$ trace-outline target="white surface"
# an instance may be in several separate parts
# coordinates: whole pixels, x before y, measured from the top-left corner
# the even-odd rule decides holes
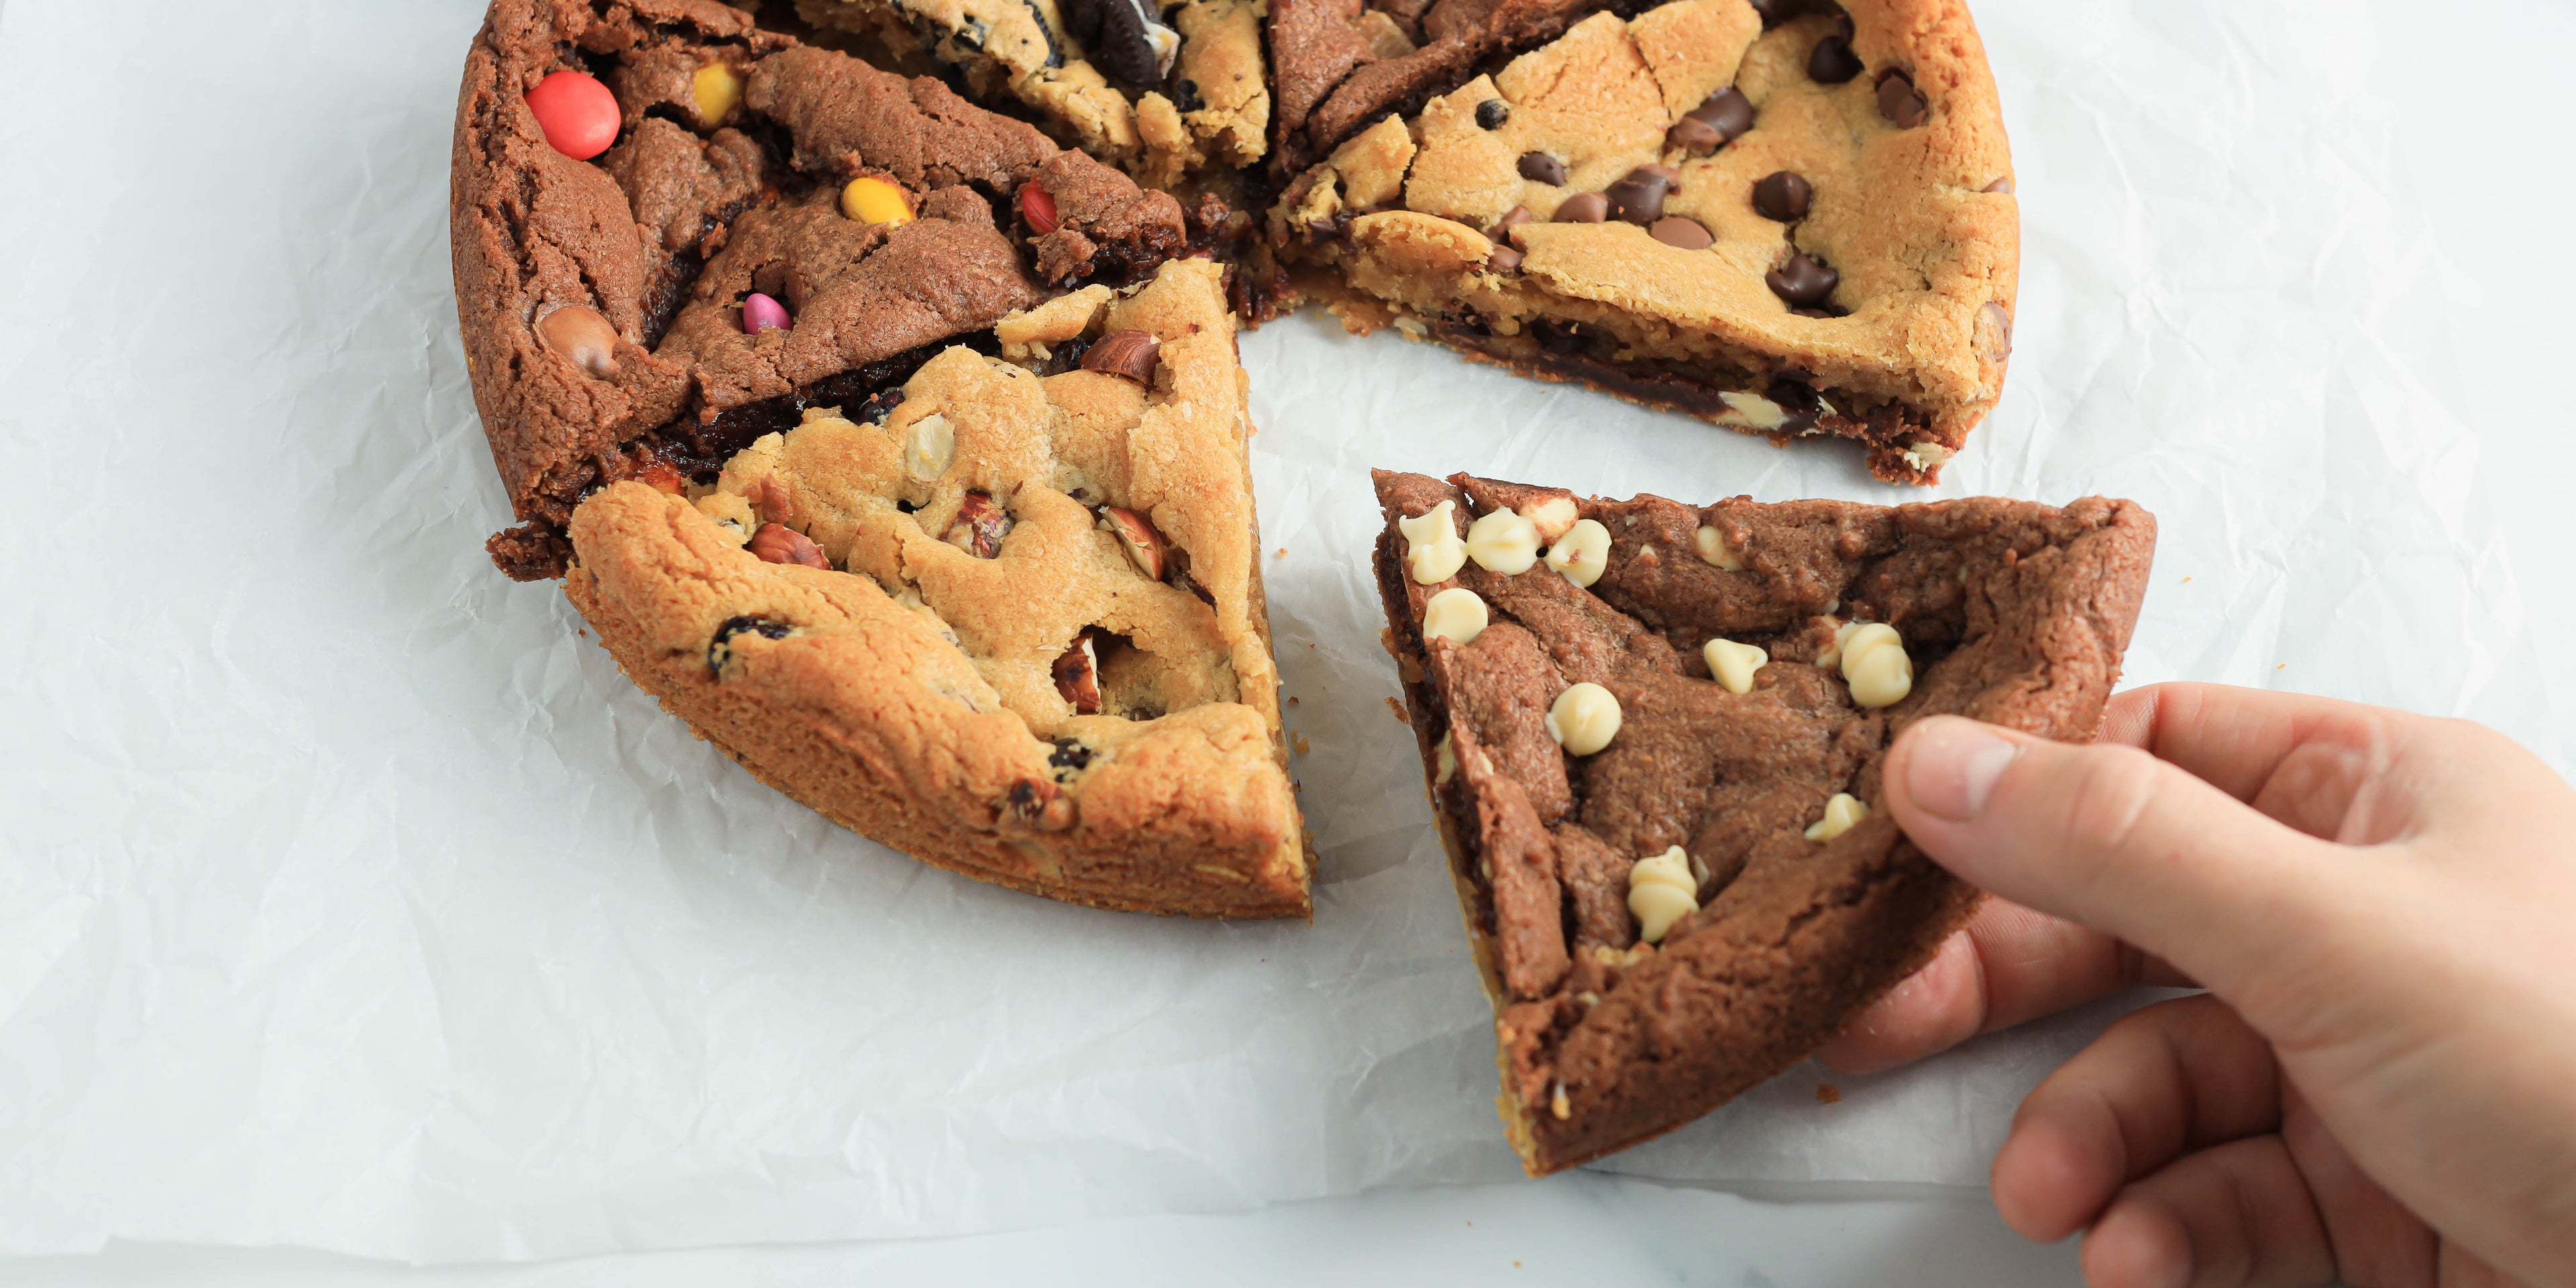
[[[457,362],[445,263],[444,144],[468,6],[105,6],[14,0],[0,14],[0,168],[18,199],[0,213],[0,436],[24,467],[0,592],[35,611],[10,641],[0,796],[0,1245],[76,1249],[110,1236],[470,1258],[1063,1221],[1092,1214],[1231,1207],[1382,1182],[1501,1176],[1481,1012],[1396,743],[1363,582],[1367,464],[1472,469],[1624,493],[1889,496],[1834,450],[1784,453],[1577,393],[1516,383],[1384,337],[1362,345],[1303,321],[1249,337],[1276,622],[1311,757],[1299,765],[1327,859],[1313,931],[1156,926],[1053,908],[962,885],[830,832],[691,743],[628,687],[545,592],[500,585],[475,547],[504,518]],[[2570,416],[2546,383],[2570,350],[2569,177],[2519,122],[2556,119],[2545,75],[2576,50],[2568,9],[2531,0],[2456,5],[1980,4],[2013,129],[2028,241],[2012,393],[1941,491],[2135,495],[2162,516],[2166,540],[2130,675],[2270,683],[2489,719],[2564,764],[2576,745],[2558,509]],[[1732,1199],[1596,1179],[1037,1232],[986,1242],[744,1255],[788,1279],[850,1265],[1107,1264],[1168,1236],[1292,1277],[1343,1241],[1401,1267],[1406,1215],[1494,1209],[1558,1257],[1600,1238],[1692,1268],[1697,1221],[1784,1241],[1693,1282],[1861,1282],[1924,1221],[1983,1259],[1991,1221],[1953,1203],[1895,1204],[1828,1237],[1851,1208],[1744,1209]],[[1893,1078],[1819,1114],[1803,1075],[1620,1166],[1671,1175],[1975,1177],[2014,1096],[2067,1036]],[[166,1250],[42,1273],[181,1274]],[[240,1254],[208,1264],[336,1275],[347,1266]],[[1518,1249],[1438,1242],[1440,1266]],[[81,92],[103,66],[134,99]]]

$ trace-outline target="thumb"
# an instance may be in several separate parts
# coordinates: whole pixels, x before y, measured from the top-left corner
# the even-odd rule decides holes
[[[1895,820],[1915,843],[1953,873],[2004,898],[2092,926],[2159,956],[2209,987],[2225,992],[2268,964],[2278,968],[2282,945],[2321,940],[2303,932],[2331,916],[2332,904],[2319,891],[2349,878],[2324,872],[2327,844],[2290,829],[2209,784],[2132,746],[2061,744],[1958,717],[1938,716],[1919,721],[1897,738],[1884,768],[1884,791]]]

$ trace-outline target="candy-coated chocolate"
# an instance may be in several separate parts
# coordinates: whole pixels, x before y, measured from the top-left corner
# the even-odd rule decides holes
[[[574,160],[589,160],[607,150],[616,139],[621,125],[621,112],[613,93],[597,79],[581,72],[566,70],[547,75],[525,97],[548,143]]]
[[[843,213],[850,219],[865,223],[901,224],[911,222],[915,217],[902,189],[889,181],[871,176],[862,176],[851,180],[843,189],[840,202]]]
[[[793,321],[785,306],[771,296],[755,292],[747,297],[742,307],[742,325],[745,333],[756,336],[767,329],[792,329]]]
[[[692,96],[700,121],[709,127],[718,124],[728,115],[739,100],[743,89],[743,79],[730,67],[720,62],[710,64],[695,73],[692,83]]]

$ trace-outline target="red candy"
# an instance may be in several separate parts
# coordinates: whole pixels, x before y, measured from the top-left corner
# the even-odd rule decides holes
[[[574,160],[587,160],[607,150],[615,140],[621,127],[621,110],[612,92],[595,78],[581,72],[565,70],[547,75],[525,98],[549,144]]]
[[[1021,209],[1032,231],[1041,236],[1054,232],[1059,223],[1059,217],[1055,201],[1047,190],[1034,181],[1023,184],[1018,193]]]

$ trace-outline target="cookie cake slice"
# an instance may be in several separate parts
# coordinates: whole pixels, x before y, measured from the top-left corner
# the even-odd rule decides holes
[[[1395,654],[1475,951],[1496,1011],[1501,1115],[1532,1175],[1571,1167],[1669,1131],[1795,1063],[1926,960],[1980,898],[1907,842],[1881,807],[1880,763],[1895,733],[1928,714],[1960,714],[2071,742],[2093,737],[2137,617],[2152,557],[2155,521],[2134,503],[2089,498],[2063,508],[1987,497],[1887,508],[1832,501],[1687,505],[1649,496],[1617,502],[1489,479],[1378,473],[1386,525],[1374,560]]]
[[[1859,441],[1878,478],[1928,484],[1998,399],[2008,354],[2017,278],[2018,224],[2003,126],[1981,46],[1962,0],[1851,0],[1843,6],[1736,0],[1675,0],[1634,14],[1598,12],[1495,72],[1368,124],[1290,182],[1269,217],[1270,242],[1356,331],[1390,325],[1535,377],[1572,381],[1776,440],[1823,434]]]

